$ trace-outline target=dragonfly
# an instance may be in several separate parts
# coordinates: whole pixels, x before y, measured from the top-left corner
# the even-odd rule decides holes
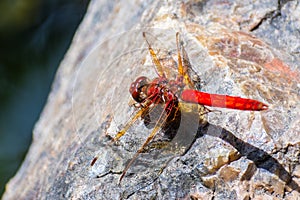
[[[181,41],[179,32],[176,33],[177,59],[176,74],[171,77],[169,73],[169,69],[165,66],[163,61],[158,56],[158,52],[155,52],[147,38],[145,32],[142,33],[146,43],[153,63],[156,71],[157,77],[151,80],[145,76],[138,77],[130,86],[129,91],[133,99],[138,110],[117,134],[112,139],[113,142],[118,141],[138,119],[147,120],[150,113],[158,107],[160,107],[162,111],[155,120],[156,120],[155,124],[151,132],[144,142],[139,148],[124,169],[119,179],[119,183],[121,182],[130,167],[141,153],[145,152],[147,148],[151,143],[158,148],[163,148],[165,143],[159,144],[155,144],[153,140],[159,131],[163,130],[168,140],[173,138],[179,126],[181,115],[185,108],[184,104],[195,104],[201,107],[197,112],[202,116],[212,111],[205,106],[235,109],[249,111],[262,111],[268,109],[268,105],[256,100],[220,94],[213,94],[199,91],[196,86],[198,79],[191,75],[196,73],[193,71],[186,51]],[[97,161],[94,158],[92,165]]]

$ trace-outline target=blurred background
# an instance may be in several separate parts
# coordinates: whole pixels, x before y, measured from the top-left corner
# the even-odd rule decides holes
[[[38,0],[1,0],[0,3],[0,197],[2,196],[6,182],[15,174],[23,160],[31,142],[32,134],[32,130],[47,99],[48,94],[58,66],[69,46],[73,36],[86,11],[89,1],[87,0],[46,0],[42,1]]]

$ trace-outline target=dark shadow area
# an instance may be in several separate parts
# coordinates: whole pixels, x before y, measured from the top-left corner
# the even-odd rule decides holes
[[[296,191],[300,192],[300,188],[298,184],[293,180],[291,174],[287,171],[285,169],[278,161],[265,151],[258,148],[238,138],[231,132],[221,127],[211,124],[207,123],[207,125],[198,129],[197,138],[202,137],[204,134],[219,138],[233,146],[241,155],[245,157],[254,162],[257,167],[264,169],[277,176],[283,181],[285,182],[287,186]]]
[[[30,0],[26,1],[0,1],[0,111],[0,184],[0,196],[1,198],[6,182],[14,175],[21,164],[26,154],[32,139],[32,130],[45,104],[58,66],[69,46],[75,32],[85,13],[89,0],[51,0],[41,1]]]

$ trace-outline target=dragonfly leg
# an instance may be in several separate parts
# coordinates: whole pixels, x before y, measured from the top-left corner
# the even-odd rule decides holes
[[[119,131],[113,139],[114,142],[118,140],[118,139],[124,135],[137,119],[139,119],[143,114],[149,110],[149,106],[141,108],[130,120],[129,120],[121,131]]]
[[[122,175],[120,176],[119,183],[120,184],[122,180],[129,168],[133,163],[135,161],[139,154],[144,152],[147,146],[153,139],[164,124],[166,121],[168,117],[169,116],[165,113],[167,112],[162,112],[160,116],[155,125],[155,126],[151,132],[151,133],[143,144],[138,150],[130,161],[127,165],[123,171]]]
[[[119,184],[120,184],[122,180],[129,168],[133,163],[135,161],[139,154],[144,152],[147,145],[154,137],[159,130],[160,130],[160,126],[155,126],[151,133],[143,144],[135,154],[127,165],[124,169],[121,176],[120,175]]]

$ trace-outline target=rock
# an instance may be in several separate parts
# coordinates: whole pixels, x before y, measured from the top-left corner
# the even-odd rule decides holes
[[[181,2],[145,1],[124,2],[95,0],[91,2],[87,13],[74,38],[73,42],[58,71],[46,106],[34,129],[33,142],[20,170],[8,184],[3,199],[190,199],[300,199],[300,181],[299,165],[300,145],[299,116],[300,104],[299,63],[300,34],[298,30],[300,7],[299,1],[228,1],[187,1]],[[140,120],[115,144],[110,142],[109,135],[113,137],[124,125],[138,108],[128,105],[131,99],[128,89],[132,81],[142,74],[152,78],[157,76],[150,57],[142,32],[146,32],[147,38],[159,56],[173,56],[164,52],[176,53],[176,31],[180,34],[194,71],[200,76],[201,91],[245,97],[258,100],[270,105],[267,111],[242,111],[215,108],[206,116],[207,122],[196,127],[192,117],[185,121],[189,125],[180,127],[192,135],[184,135],[185,140],[177,139],[187,146],[185,155],[162,149],[153,149],[138,156],[137,161],[128,170],[120,184],[119,179],[124,168],[151,131]],[[161,61],[165,64],[171,66],[175,63]]]

